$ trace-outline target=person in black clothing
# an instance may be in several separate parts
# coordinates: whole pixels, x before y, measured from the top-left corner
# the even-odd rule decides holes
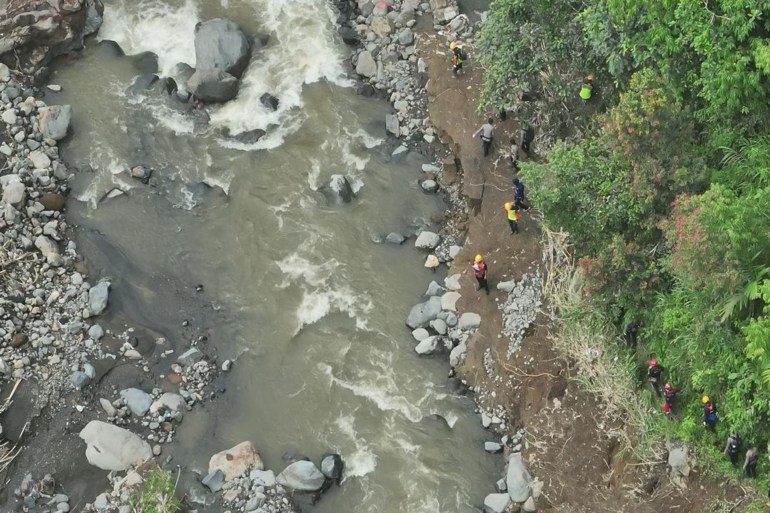
[[[734,467],[738,464],[738,456],[742,445],[742,441],[738,434],[733,433],[728,437],[724,452],[725,457],[729,458]]]
[[[641,322],[637,319],[633,319],[632,321],[628,323],[625,327],[625,335],[626,341],[630,348],[636,349],[637,343],[637,338],[638,332],[641,326]]]
[[[743,468],[745,477],[750,478],[757,478],[757,465],[759,458],[759,452],[757,447],[751,447],[746,453]]]
[[[710,431],[716,433],[716,426],[718,419],[718,415],[717,408],[714,403],[710,400],[709,396],[703,396],[702,400],[703,406],[703,425]]]
[[[661,397],[660,385],[659,384],[663,370],[664,370],[662,366],[660,366],[655,358],[650,360],[650,361],[647,373],[648,381],[652,387],[657,396]]]
[[[530,145],[534,137],[534,130],[530,127],[526,127],[521,129],[521,148],[528,156],[530,152]]]
[[[519,178],[514,178],[512,181],[515,189],[514,194],[514,203],[517,208],[524,210],[528,210],[529,206],[528,201],[526,197],[525,187]]]

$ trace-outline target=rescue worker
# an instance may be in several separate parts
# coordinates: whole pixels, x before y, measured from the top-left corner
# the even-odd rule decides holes
[[[519,167],[518,166],[518,145],[515,138],[512,137],[510,140],[511,146],[510,150],[511,154],[511,163],[514,170],[514,173],[518,172]]]
[[[486,276],[488,269],[486,264],[483,259],[482,255],[478,254],[475,257],[473,267],[474,275],[478,283],[478,290],[485,289],[488,296],[490,294],[490,290],[488,286]]]
[[[526,196],[525,187],[519,178],[514,178],[512,181],[515,189],[514,194],[514,203],[517,208],[525,210],[529,210],[529,205]]]
[[[733,466],[736,466],[738,463],[738,458],[740,450],[742,445],[742,441],[738,434],[733,433],[728,437],[726,445],[724,451],[724,456],[730,460]]]
[[[510,229],[512,234],[518,234],[518,222],[520,218],[520,214],[518,209],[514,203],[508,202],[504,206],[506,214]]]
[[[481,135],[482,144],[484,156],[488,156],[489,151],[491,147],[493,139],[494,122],[492,118],[488,118],[487,123],[483,124],[473,135],[473,139],[474,138]]]
[[[744,476],[748,478],[757,478],[757,466],[759,458],[759,452],[757,447],[751,447],[746,453],[744,462],[743,467],[744,472]]]
[[[530,152],[530,145],[534,138],[534,131],[532,127],[526,126],[521,129],[521,148],[528,156]]]
[[[659,383],[663,370],[662,366],[660,366],[655,358],[652,358],[649,363],[649,366],[647,372],[648,381],[652,387],[657,396],[661,398],[661,393]]]
[[[641,322],[637,319],[633,319],[632,321],[628,323],[625,327],[625,336],[627,344],[633,349],[635,349],[637,344],[637,335],[639,330],[641,326]]]
[[[580,92],[580,96],[583,101],[586,102],[591,99],[593,86],[592,83],[593,77],[592,75],[588,75],[585,80],[581,86]]]
[[[451,42],[450,45],[450,49],[452,52],[453,73],[456,78],[458,74],[462,73],[463,63],[465,56],[462,50],[462,47],[455,42]]]
[[[670,415],[673,408],[673,404],[676,396],[679,390],[670,384],[666,383],[664,387],[664,412],[667,417],[670,418]]]
[[[703,409],[703,424],[710,432],[715,432],[716,426],[718,419],[718,414],[716,406],[712,402],[709,396],[705,395],[702,397]]]

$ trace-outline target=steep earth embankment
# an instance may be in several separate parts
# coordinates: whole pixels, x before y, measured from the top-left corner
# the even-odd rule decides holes
[[[471,136],[486,118],[476,112],[483,74],[472,58],[466,63],[465,74],[455,79],[451,72],[451,58],[446,37],[427,30],[419,35],[419,55],[427,62],[430,121],[443,141],[452,148],[456,162],[462,163],[462,193],[469,199],[470,209],[466,242],[450,268],[449,275],[460,274],[458,312],[474,312],[482,315],[481,327],[469,341],[466,357],[456,367],[457,375],[475,391],[482,414],[482,422],[503,436],[512,436],[521,428],[526,429],[522,454],[531,474],[545,485],[537,501],[537,511],[590,512],[619,512],[706,511],[726,498],[738,502],[743,492],[738,489],[727,489],[693,469],[681,490],[671,482],[663,453],[655,465],[641,465],[619,452],[619,435],[627,428],[607,415],[600,400],[580,389],[574,378],[573,364],[555,350],[550,336],[557,328],[540,312],[516,351],[512,351],[509,338],[503,334],[504,317],[499,305],[511,300],[509,293],[495,288],[499,282],[522,280],[523,275],[543,272],[540,223],[536,212],[524,212],[518,235],[510,234],[503,209],[504,202],[514,200],[511,182],[513,171],[509,158],[509,139],[520,132],[515,119],[496,120],[495,139],[490,155],[484,158],[480,142]],[[483,254],[490,268],[490,296],[478,291],[470,267],[476,253]],[[747,499],[731,511],[742,511],[749,504]],[[467,51],[473,56],[474,50],[470,44]]]

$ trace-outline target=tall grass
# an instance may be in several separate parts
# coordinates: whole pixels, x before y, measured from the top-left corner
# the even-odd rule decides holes
[[[176,496],[176,483],[173,475],[168,471],[158,468],[144,475],[144,480],[140,487],[135,491],[131,499],[132,513],[178,513],[182,511],[182,503]]]

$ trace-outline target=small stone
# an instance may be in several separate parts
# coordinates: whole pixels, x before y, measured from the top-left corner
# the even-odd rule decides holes
[[[233,361],[232,363],[232,361],[228,359],[223,362],[221,367],[222,371],[227,372],[231,369]]]
[[[224,474],[220,469],[216,469],[203,478],[202,483],[205,486],[215,493],[221,490],[224,484],[225,480]]]

